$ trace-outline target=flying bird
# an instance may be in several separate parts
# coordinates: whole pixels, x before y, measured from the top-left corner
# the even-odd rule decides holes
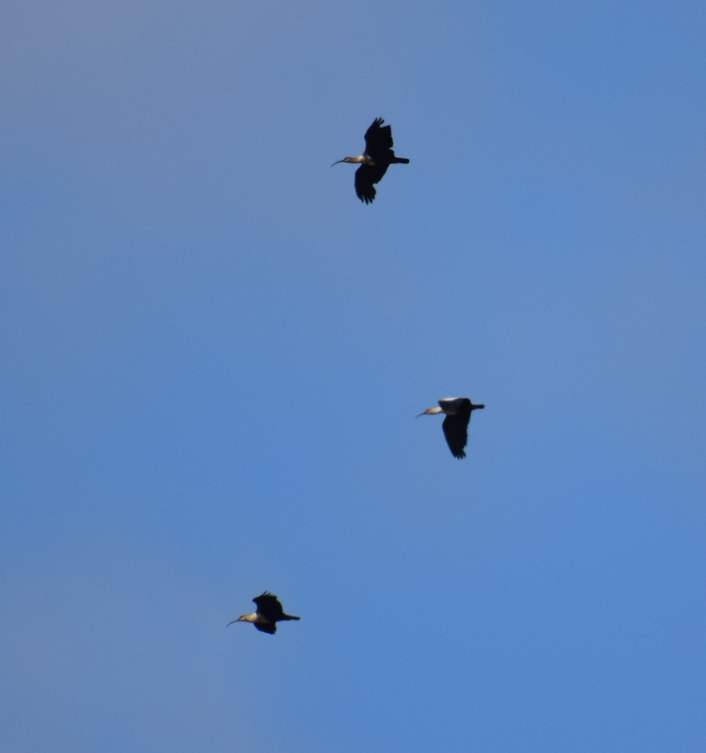
[[[243,615],[228,623],[228,625],[241,621],[253,623],[258,630],[271,634],[276,634],[276,623],[279,621],[300,620],[300,617],[285,614],[282,605],[276,596],[266,591],[259,596],[252,599],[257,608],[255,612],[249,615]]]
[[[467,430],[472,411],[476,409],[482,409],[486,406],[481,404],[477,405],[473,404],[469,398],[446,398],[439,401],[439,407],[430,408],[417,416],[445,413],[446,417],[442,425],[446,440],[453,456],[459,459],[466,457],[465,448],[467,444],[468,436]]]
[[[367,204],[372,203],[376,196],[374,185],[382,180],[390,164],[409,164],[409,159],[396,157],[393,150],[393,142],[390,125],[383,126],[384,120],[378,117],[368,129],[365,135],[366,148],[362,155],[355,157],[347,157],[332,164],[343,163],[361,164],[355,174],[355,190],[359,199]]]

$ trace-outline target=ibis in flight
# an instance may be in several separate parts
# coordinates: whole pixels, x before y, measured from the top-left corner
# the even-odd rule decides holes
[[[365,135],[366,149],[359,157],[347,157],[332,164],[346,163],[361,164],[355,174],[355,190],[358,198],[366,204],[372,203],[376,195],[374,184],[379,183],[385,174],[390,164],[409,164],[410,160],[405,158],[396,157],[393,150],[393,142],[390,125],[383,126],[384,120],[378,117],[368,129]]]
[[[472,411],[476,409],[482,409],[486,406],[481,404],[477,405],[472,403],[470,398],[446,398],[439,401],[439,407],[430,408],[417,416],[438,414],[443,413],[446,417],[443,422],[442,427],[448,445],[454,457],[460,459],[466,457],[465,449],[468,438],[468,428]]]
[[[266,591],[259,596],[254,598],[253,601],[257,607],[254,613],[247,615],[243,615],[228,623],[228,625],[240,621],[253,623],[258,630],[271,634],[276,634],[276,623],[280,621],[296,620],[300,620],[300,617],[285,614],[282,605],[276,596]]]

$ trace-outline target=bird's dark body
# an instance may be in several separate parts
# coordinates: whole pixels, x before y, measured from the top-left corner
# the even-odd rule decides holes
[[[383,178],[390,164],[409,164],[410,159],[397,157],[392,149],[393,145],[391,126],[383,126],[384,120],[378,117],[368,129],[365,135],[366,149],[361,157],[355,158],[347,158],[341,161],[356,162],[361,164],[355,174],[355,191],[359,199],[366,204],[372,203],[376,196],[375,184]]]
[[[468,397],[451,401],[449,400],[440,401],[440,405],[444,408],[444,403],[454,404],[454,412],[447,414],[442,426],[443,431],[448,445],[454,457],[461,459],[466,457],[465,449],[468,439],[468,427],[470,420],[472,411],[476,409],[481,409],[485,407],[484,405],[474,405]],[[447,406],[445,411],[450,410]]]
[[[471,401],[465,398],[454,415],[447,415],[443,421],[442,428],[448,445],[454,457],[460,459],[466,457],[465,449],[468,439],[468,426],[471,414]]]
[[[276,634],[276,623],[258,623],[254,623],[256,628],[260,631],[270,634]]]
[[[276,634],[276,622],[280,621],[297,620],[301,618],[285,614],[281,604],[276,596],[267,592],[265,592],[252,600],[257,606],[257,613],[268,622],[254,622],[255,626],[258,630],[271,634]]]

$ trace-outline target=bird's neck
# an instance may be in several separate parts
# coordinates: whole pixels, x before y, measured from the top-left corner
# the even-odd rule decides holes
[[[375,163],[367,152],[360,155],[355,157],[346,157],[343,161],[348,163],[355,164],[363,164],[373,166]]]

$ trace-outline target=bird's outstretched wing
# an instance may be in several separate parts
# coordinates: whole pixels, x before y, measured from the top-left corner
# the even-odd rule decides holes
[[[366,148],[365,150],[373,159],[393,148],[393,141],[391,131],[391,126],[383,126],[384,120],[381,118],[377,118],[368,129],[365,135]]]
[[[468,426],[472,412],[471,401],[467,398],[462,398],[456,408],[456,413],[452,415],[447,415],[442,425],[447,443],[454,457],[461,459],[467,456],[464,450],[467,444],[468,434]],[[441,406],[444,401],[439,401]]]
[[[446,417],[442,425],[447,443],[454,457],[461,459],[467,456],[464,449],[467,444],[467,422],[460,419],[458,415]]]
[[[258,613],[274,626],[274,622],[282,617],[283,613],[283,607],[276,596],[267,592],[265,592],[252,600],[256,604]],[[264,631],[269,633],[269,630]]]
[[[386,163],[381,165],[361,165],[355,173],[355,188],[358,198],[366,204],[372,203],[376,196],[376,190],[373,185],[379,182],[386,173],[388,166]]]

